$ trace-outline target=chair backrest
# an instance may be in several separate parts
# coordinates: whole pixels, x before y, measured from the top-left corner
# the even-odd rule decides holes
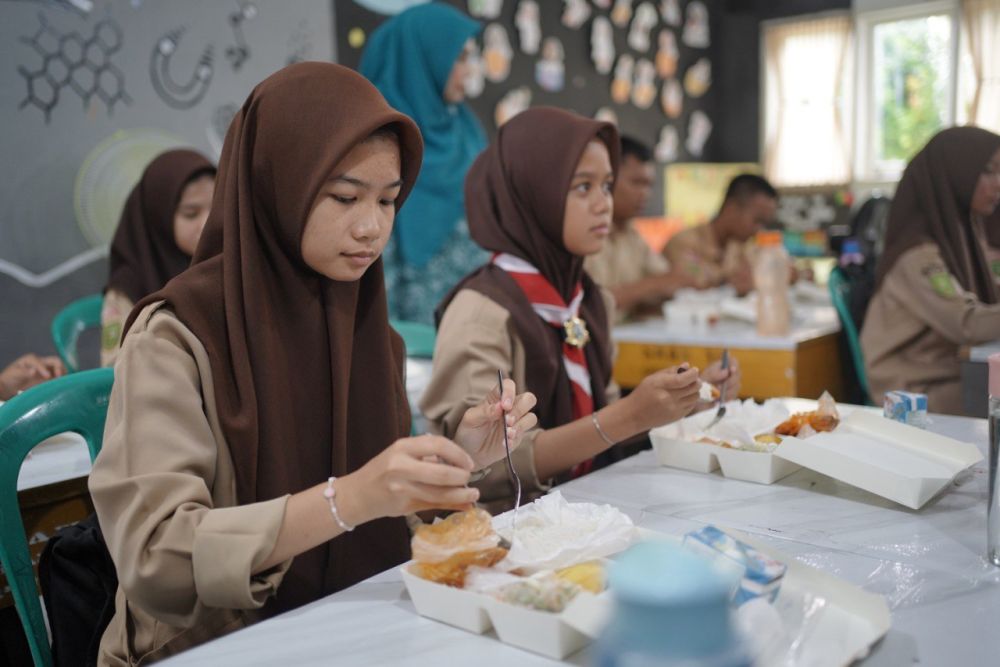
[[[832,302],[837,312],[847,339],[853,365],[864,395],[866,403],[870,402],[868,385],[863,356],[857,327],[849,309],[851,285],[849,280],[840,267],[834,267],[830,274],[828,284]]]
[[[18,395],[0,406],[0,559],[36,666],[49,667],[52,663],[51,653],[17,495],[17,480],[23,460],[35,446],[50,437],[64,432],[77,432],[87,441],[92,462],[96,457],[101,447],[110,392],[113,381],[113,368],[101,368],[72,374],[40,384]]]
[[[100,325],[103,297],[100,293],[84,297],[71,303],[58,313],[54,318],[51,325],[51,334],[58,353],[66,367],[68,372],[73,373],[79,370],[77,343],[79,336],[85,329]]]
[[[408,357],[423,358],[432,358],[436,339],[436,332],[433,326],[416,322],[393,320],[389,323],[402,337],[406,346],[406,353]]]

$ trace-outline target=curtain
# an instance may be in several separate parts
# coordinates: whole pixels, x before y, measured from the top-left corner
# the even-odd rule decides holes
[[[966,41],[972,61],[974,80],[973,92],[968,117],[969,123],[1000,133],[1000,0],[962,0],[962,10]]]
[[[774,185],[787,187],[849,184],[852,177],[852,149],[853,21],[848,13],[805,20],[765,25],[763,38],[765,55],[765,122],[763,159],[765,175]]]

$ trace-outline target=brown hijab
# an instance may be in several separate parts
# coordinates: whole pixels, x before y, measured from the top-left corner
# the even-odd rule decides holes
[[[587,324],[591,338],[584,350],[590,375],[595,411],[605,405],[611,369],[609,318],[599,289],[583,269],[583,258],[569,253],[563,243],[563,222],[566,199],[576,167],[589,141],[599,139],[607,146],[614,171],[619,164],[619,138],[614,126],[555,108],[537,107],[520,113],[501,127],[496,137],[470,168],[465,185],[467,217],[472,238],[483,248],[496,253],[509,253],[533,264],[568,302],[576,283],[581,281],[585,293],[579,314]],[[526,350],[526,390],[534,393],[539,400],[534,411],[544,429],[568,424],[573,419],[571,386],[562,361],[562,339],[559,331],[539,318],[521,289],[504,270],[489,263],[466,277],[443,301],[436,314],[438,322],[454,296],[464,288],[480,292],[509,311],[516,330]]]
[[[145,169],[139,182],[128,196],[110,248],[110,275],[106,288],[122,292],[135,302],[163,287],[170,280],[189,266],[191,258],[178,247],[174,239],[174,221],[176,209],[185,186],[202,175],[215,174],[216,169],[210,161],[194,150],[169,150],[155,158]]]
[[[987,163],[1000,146],[1000,136],[976,127],[955,127],[938,132],[909,163],[898,186],[891,207],[885,235],[885,247],[877,265],[876,275],[877,285],[881,284],[898,259],[907,251],[919,245],[930,242],[937,245],[948,269],[965,289],[976,294],[984,304],[998,303],[998,292],[973,222],[971,202],[979,177]],[[996,212],[983,222],[988,230],[1000,226],[1000,212]]]
[[[414,122],[392,109],[370,83],[352,70],[334,64],[310,62],[289,66],[257,85],[230,126],[222,151],[215,200],[192,267],[134,308],[132,319],[145,304],[163,299],[204,345],[211,361],[217,407],[235,467],[239,503],[246,504],[290,494],[359,468],[409,431],[410,417],[403,380],[404,351],[401,339],[389,326],[381,260],[376,261],[358,282],[334,282],[309,269],[301,256],[301,240],[309,212],[318,192],[347,153],[375,130],[391,125],[400,138],[403,186],[396,206],[401,205],[417,177],[423,145]],[[295,558],[267,612],[275,613],[302,605],[407,560],[409,535],[404,518],[375,520]]]

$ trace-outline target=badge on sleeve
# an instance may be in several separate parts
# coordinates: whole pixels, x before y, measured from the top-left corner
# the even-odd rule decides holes
[[[1000,260],[993,260],[991,263],[991,270],[995,277],[1000,277]]]
[[[958,295],[954,280],[949,272],[943,269],[936,269],[926,273],[932,288],[938,295],[944,298],[953,298]]]

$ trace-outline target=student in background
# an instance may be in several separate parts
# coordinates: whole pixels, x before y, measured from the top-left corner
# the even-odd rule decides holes
[[[537,107],[522,112],[501,127],[496,138],[471,167],[466,183],[466,198],[472,238],[494,254],[493,260],[463,280],[441,304],[432,378],[420,405],[434,432],[451,435],[477,395],[497,384],[497,370],[539,398],[535,410],[541,427],[525,433],[525,442],[513,457],[527,499],[543,492],[553,480],[577,476],[623,456],[615,445],[689,413],[698,401],[699,372],[685,364],[654,373],[621,401],[612,379],[611,296],[601,290],[584,270],[584,258],[600,251],[611,227],[615,170],[618,164],[619,140],[614,126],[555,108]],[[515,494],[503,466],[497,466],[481,484],[482,500],[495,510],[511,506]],[[714,382],[727,376],[717,368],[704,374]],[[740,384],[737,371],[728,385],[734,397]]]
[[[160,155],[149,164],[127,199],[111,246],[109,279],[105,289],[102,309],[101,366],[113,365],[117,356],[124,322],[136,302],[159,289],[189,266],[211,206],[216,168],[209,160],[193,150],[171,150]]]
[[[646,211],[656,172],[651,149],[634,139],[623,135],[621,139],[621,162],[615,181],[613,196],[614,202],[612,229],[601,252],[586,258],[584,265],[587,272],[596,283],[611,292],[615,300],[617,321],[658,313],[663,302],[671,298],[678,288],[697,286],[693,276],[684,272],[671,272],[669,262],[653,251],[632,225],[632,220]]]
[[[675,270],[688,272],[701,284],[708,286],[731,284],[740,295],[745,294],[753,289],[752,270],[746,247],[755,234],[775,219],[777,208],[777,192],[765,178],[751,174],[740,174],[731,181],[718,214],[709,223],[684,230],[673,237],[664,249],[664,254]]]
[[[401,339],[389,326],[380,254],[391,231],[395,211],[408,195],[419,170],[422,141],[412,120],[390,108],[372,85],[357,73],[335,64],[311,62],[289,66],[258,85],[232,122],[222,153],[217,197],[191,268],[134,308],[116,367],[103,446],[89,479],[89,487],[120,583],[114,617],[103,635],[99,664],[121,666],[152,662],[283,611],[299,607],[406,561],[410,555],[408,516],[425,509],[463,509],[479,497],[466,486],[472,472],[504,456],[504,423],[514,446],[534,422],[531,396],[515,396],[513,382],[491,387],[461,421],[452,441],[432,436],[412,437],[403,374],[404,351]]]
[[[463,199],[463,182],[470,165],[486,144],[485,134],[472,111],[464,102],[464,80],[468,72],[467,57],[482,26],[450,5],[430,3],[409,8],[382,24],[370,35],[358,70],[378,88],[390,105],[414,119],[424,138],[425,152],[422,170],[404,212],[400,215],[384,258],[391,318],[432,324],[434,309],[442,297],[466,274],[485,260],[485,255],[469,238]]]
[[[883,251],[876,267],[876,290],[870,302],[860,337],[873,399],[879,404],[886,391],[898,389],[928,394],[929,409],[937,413],[962,414],[959,348],[1000,339],[1000,291],[986,253],[988,230],[1000,230],[1000,136],[976,127],[956,127],[939,132],[909,163],[897,188],[890,210]]]
[[[22,356],[0,371],[0,401],[6,401],[23,391],[48,380],[65,375],[66,370],[61,360],[56,356],[41,357],[30,353]]]

